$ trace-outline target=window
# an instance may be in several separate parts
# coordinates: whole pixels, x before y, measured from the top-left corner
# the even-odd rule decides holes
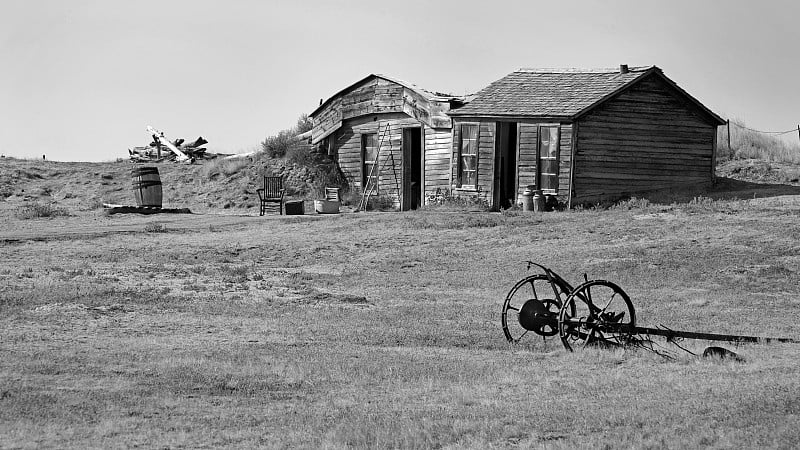
[[[460,187],[476,187],[477,183],[477,169],[478,145],[479,125],[475,124],[465,125],[461,125],[461,132],[458,163],[458,179]]]
[[[362,134],[361,144],[362,148],[362,188],[374,188],[377,192],[378,182],[379,170],[376,166],[376,158],[378,154],[378,148],[377,133],[372,133],[368,134]]]
[[[539,148],[538,152],[539,158],[538,162],[539,178],[538,186],[540,190],[555,192],[558,190],[558,182],[559,170],[558,166],[559,156],[558,150],[559,144],[559,126],[543,126],[539,128]]]

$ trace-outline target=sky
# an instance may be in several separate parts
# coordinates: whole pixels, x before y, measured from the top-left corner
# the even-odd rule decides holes
[[[772,131],[792,130],[800,124],[800,56],[796,55],[800,41],[800,1],[588,0],[560,1],[435,1],[207,0],[0,0],[0,155],[66,161],[109,161],[127,157],[127,148],[149,144],[148,124],[163,131],[169,139],[206,137],[209,151],[225,154],[257,150],[264,139],[294,125],[300,115],[314,110],[321,100],[372,73],[393,76],[426,89],[457,94],[473,93],[518,68],[612,68],[620,65],[660,67],[666,75],[717,114],[745,121],[750,128]]]

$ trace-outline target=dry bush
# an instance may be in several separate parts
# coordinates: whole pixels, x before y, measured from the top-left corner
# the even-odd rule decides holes
[[[246,158],[232,158],[230,159],[217,159],[207,162],[203,167],[201,171],[205,178],[210,179],[218,175],[231,176],[250,166],[251,164],[250,160]]]
[[[145,226],[144,231],[150,233],[164,233],[168,232],[168,230],[166,226],[157,222],[152,222],[154,223],[150,223]]]
[[[16,216],[21,219],[26,219],[63,216],[68,216],[69,212],[64,208],[58,207],[52,204],[47,204],[36,202],[35,203],[20,207],[17,211]]]
[[[312,121],[305,113],[299,117],[295,126],[291,128],[280,131],[277,135],[267,137],[261,144],[262,149],[272,158],[280,158],[288,155],[293,148],[299,145],[303,145],[303,142],[297,138],[297,135],[309,131],[312,127]]]

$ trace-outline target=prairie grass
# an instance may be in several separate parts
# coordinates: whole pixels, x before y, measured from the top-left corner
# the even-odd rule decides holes
[[[634,199],[615,208],[535,214],[424,212],[257,218],[227,226],[217,217],[175,217],[168,224],[175,233],[141,239],[142,221],[106,238],[68,234],[16,243],[0,262],[0,432],[2,447],[379,448],[792,448],[800,438],[800,370],[796,363],[800,350],[794,344],[730,346],[746,360],[743,364],[682,354],[672,361],[641,350],[565,352],[557,339],[530,338],[513,347],[504,340],[498,319],[507,290],[527,273],[524,260],[542,261],[576,284],[584,275],[616,281],[633,298],[639,324],[683,330],[781,336],[795,336],[800,280],[796,219],[800,203],[790,198],[780,204],[699,199],[688,205],[659,205]],[[681,344],[699,354],[708,343],[685,341]],[[79,229],[95,219],[67,223]]]
[[[730,129],[730,147],[728,144],[727,127],[723,126],[717,128],[718,160],[733,159],[757,159],[765,161],[800,164],[800,143],[797,138],[797,133],[793,133],[790,140],[785,140],[770,134],[761,133],[748,129],[743,121],[738,119],[732,119]]]

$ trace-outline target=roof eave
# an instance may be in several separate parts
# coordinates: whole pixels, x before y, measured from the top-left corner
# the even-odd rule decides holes
[[[445,113],[452,118],[461,119],[469,118],[472,119],[504,119],[508,120],[513,119],[519,119],[523,120],[534,119],[543,119],[557,121],[571,121],[572,117],[568,115],[540,114],[525,114],[517,112],[513,113],[464,113],[458,114],[449,111]]]
[[[368,80],[373,77],[379,77],[375,74],[370,74],[362,79],[342,89],[331,96],[323,102],[315,109],[308,115],[312,118],[329,104],[331,101],[345,92],[362,83]]]
[[[454,96],[444,96],[432,93],[405,81],[381,74],[370,74],[362,79],[344,88],[337,92],[322,103],[314,110],[308,116],[313,117],[323,109],[334,99],[342,95],[346,92],[374,77],[375,78],[379,78],[399,85],[416,93],[429,101],[443,101],[460,100],[464,97]]]

